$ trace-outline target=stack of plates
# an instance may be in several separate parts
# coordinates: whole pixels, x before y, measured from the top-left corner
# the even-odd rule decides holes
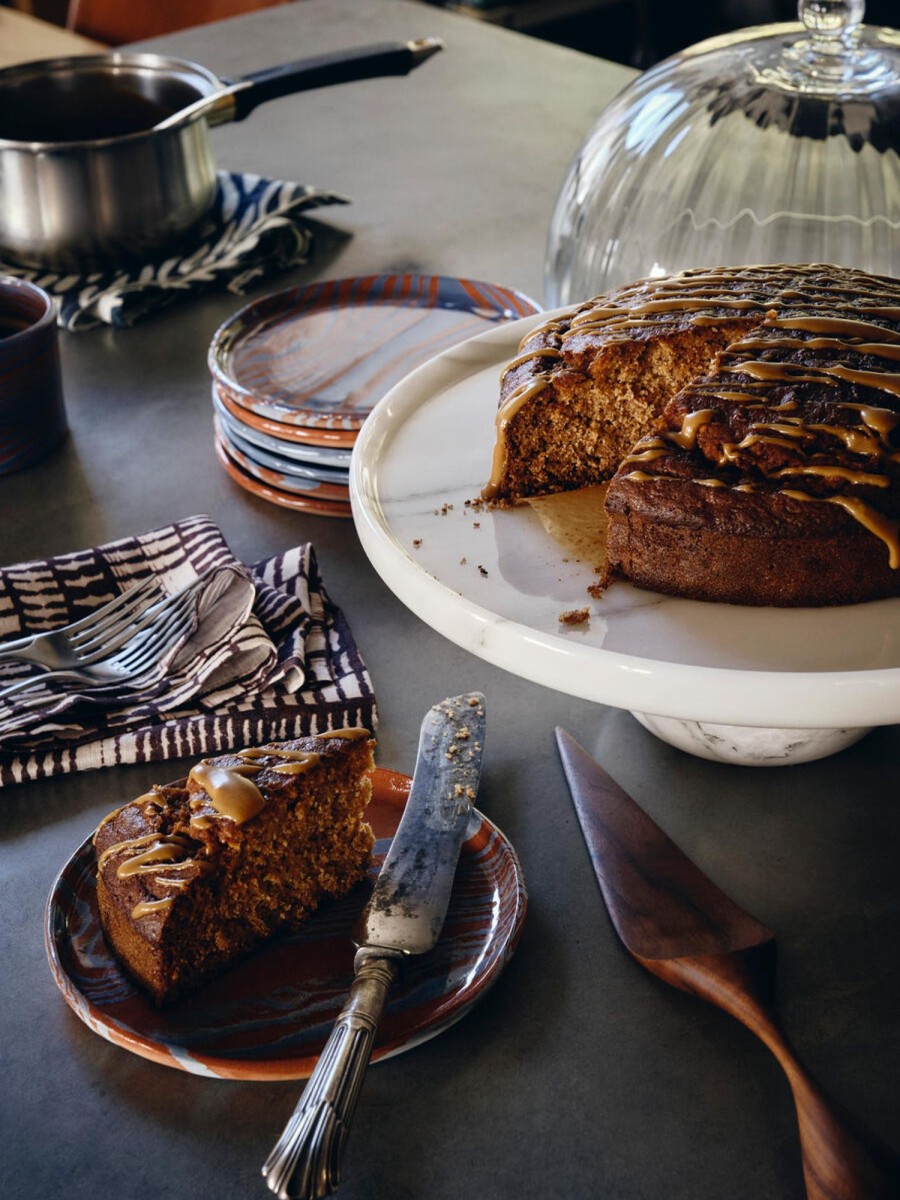
[[[372,408],[395,383],[435,354],[493,325],[541,311],[529,298],[501,286],[460,279],[406,274],[376,276],[324,282],[271,295],[240,310],[217,331],[210,348],[216,453],[225,470],[241,487],[278,505],[330,516],[351,516],[348,486],[350,457],[357,434]]]

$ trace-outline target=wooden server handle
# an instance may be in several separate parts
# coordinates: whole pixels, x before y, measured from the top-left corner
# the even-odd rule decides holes
[[[774,956],[774,945],[770,943],[743,951],[658,960],[635,957],[649,971],[678,988],[696,994],[738,1019],[772,1051],[785,1073],[792,1090],[798,1120],[804,1179],[808,1200],[896,1200],[900,1193],[900,1159],[888,1148],[881,1145],[838,1108],[802,1066],[777,1021],[766,994]]]

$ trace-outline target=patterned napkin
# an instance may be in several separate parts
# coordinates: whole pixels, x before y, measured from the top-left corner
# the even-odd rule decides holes
[[[79,739],[84,727],[105,721],[107,714],[125,709],[129,723],[142,714],[152,720],[157,713],[175,710],[196,698],[202,708],[213,707],[242,687],[258,688],[276,679],[276,658],[273,645],[252,611],[257,589],[244,568],[228,565],[217,567],[199,577],[187,561],[173,571],[158,572],[159,594],[177,595],[184,584],[198,587],[186,606],[189,624],[155,665],[138,679],[86,683],[63,676],[49,677],[43,671],[17,659],[0,660],[0,749]],[[16,567],[9,574],[18,589],[25,582],[35,589],[19,596],[28,609],[31,626],[54,621],[59,611],[56,579],[32,562],[21,575]],[[5,686],[22,681],[28,686],[9,695],[2,693]],[[149,566],[142,575],[157,574]],[[65,571],[57,577],[65,581]]]
[[[195,576],[209,577],[198,602],[197,627],[171,655],[165,675],[137,693],[121,690],[50,689],[25,693],[0,702],[0,786],[61,773],[132,762],[201,757],[232,748],[353,725],[375,728],[377,716],[370,679],[342,613],[329,599],[319,575],[313,546],[308,543],[246,568],[235,559],[215,524],[206,516],[195,516],[164,528],[88,550],[0,569],[0,641],[64,625],[155,572],[166,592],[176,590]],[[22,675],[21,664],[0,662],[0,685]],[[16,722],[14,704],[27,702],[24,723]]]
[[[72,332],[105,324],[127,328],[149,313],[186,296],[224,285],[232,292],[242,294],[255,280],[309,261],[314,235],[302,216],[312,208],[349,202],[342,196],[292,183],[265,179],[255,175],[220,172],[214,205],[193,238],[193,248],[175,255],[169,253],[147,264],[80,275],[31,270],[0,262],[0,273],[30,280],[56,297],[59,307],[58,324]]]

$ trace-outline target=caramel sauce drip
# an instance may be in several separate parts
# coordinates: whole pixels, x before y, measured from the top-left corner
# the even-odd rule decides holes
[[[206,761],[195,766],[188,777],[203,789],[216,812],[240,824],[256,815],[265,804],[262,793],[248,775],[258,773],[266,765],[256,760],[271,758],[279,760],[272,770],[277,773],[294,775],[304,773],[320,761],[321,755],[314,751],[272,746],[242,749],[237,755],[241,762],[227,766]],[[98,873],[113,857],[122,856],[116,872],[119,879],[152,874],[159,883],[177,890],[185,884],[184,878],[166,878],[165,873],[191,866],[207,869],[209,864],[192,856],[194,844],[187,835],[154,832],[112,844],[98,857]],[[131,914],[134,921],[171,908],[175,896],[138,901]],[[370,731],[362,727],[349,727],[317,735],[323,738],[344,738],[352,740],[370,736]],[[202,828],[208,826],[214,819],[206,814],[192,815],[191,824]],[[151,791],[132,802],[139,805],[160,802],[157,794]]]
[[[738,462],[739,451],[747,449],[757,444],[772,445],[791,450],[795,449],[795,442],[782,437],[769,436],[759,433],[749,433],[738,443],[723,443],[721,449],[720,462]]]
[[[704,386],[697,390],[710,391],[718,399],[744,404],[748,406],[766,407],[760,401],[759,394],[746,391],[739,391],[716,388],[708,388]],[[796,407],[796,402],[791,402],[790,407]],[[777,407],[789,407],[784,404]]]
[[[623,459],[621,466],[628,465],[634,463],[650,462],[670,454],[668,446],[659,439],[648,439],[638,443],[633,452]]]
[[[685,449],[691,449],[695,447],[699,430],[712,419],[713,413],[712,409],[701,409],[688,414],[684,419],[680,430],[676,432],[667,432],[662,435],[666,440]]]
[[[817,428],[830,431],[832,427],[824,426],[807,426],[796,418],[792,423],[786,422],[754,422],[750,429],[755,433],[768,432],[783,437],[801,440],[812,436],[810,429]]]
[[[319,754],[310,752],[302,759],[283,763],[272,768],[273,773],[288,775],[299,775],[307,773],[311,768],[318,764],[321,758]]]
[[[831,386],[837,386],[831,375],[835,373],[833,368],[827,371],[802,365],[765,360],[742,359],[736,363],[723,365],[722,370],[735,373],[748,374],[767,383],[819,383]]]
[[[861,321],[851,318],[809,315],[795,317],[775,316],[767,316],[763,323],[768,327],[800,330],[814,334],[822,334],[858,340],[868,339],[882,346],[887,343],[900,344],[900,332],[871,322]]]
[[[897,569],[900,565],[900,525],[881,514],[862,501],[855,498],[839,495],[827,497],[814,497],[805,492],[783,489],[783,494],[796,500],[823,503],[832,503],[841,507],[851,516],[882,541],[888,549],[890,568]]]
[[[187,861],[188,856],[186,852],[191,849],[191,843],[185,836],[176,834],[165,835],[156,831],[116,843],[106,848],[98,858],[98,871],[102,871],[112,857],[133,852],[137,855],[143,854],[148,847],[171,846],[171,858],[177,852],[181,853],[182,862]],[[122,871],[120,866],[120,873],[131,873]]]
[[[841,380],[864,387],[882,390],[900,398],[900,373],[895,372],[889,373],[870,370],[860,370],[838,364],[828,367],[828,373]]]
[[[191,770],[189,778],[206,793],[212,806],[219,815],[241,824],[257,815],[266,804],[258,786],[244,774],[249,769],[262,769],[254,764],[244,764],[240,766],[226,766],[204,761],[197,765]]]
[[[562,358],[562,354],[560,350],[550,347],[544,347],[528,351],[521,353],[508,362],[504,367],[501,373],[501,384],[508,374],[524,363],[536,359],[546,359],[550,360]]]
[[[669,447],[673,444],[683,449],[693,449],[696,445],[699,430],[711,420],[714,412],[710,409],[694,411],[686,416],[679,431],[666,431],[641,439],[630,454],[623,460],[621,465],[633,463],[653,461],[670,453]]]
[[[892,410],[874,407],[850,402],[846,402],[841,406],[848,409],[856,409],[860,414],[860,419],[866,426],[875,431],[883,438],[887,439],[900,423],[900,415]]]
[[[836,426],[828,424],[812,423],[804,428],[811,434],[824,433],[831,436],[842,443],[848,451],[860,456],[874,457],[880,459],[884,458],[882,441],[875,432],[863,426]]]
[[[344,738],[351,740],[357,740],[361,738],[371,736],[371,731],[364,727],[355,726],[342,729],[336,729],[319,733],[316,736],[323,739]]]
[[[293,750],[285,748],[272,746],[245,749],[236,753],[241,759],[254,760],[265,758],[274,758],[286,761],[304,759],[310,752],[306,750]],[[263,770],[264,764],[254,765],[256,771]]]
[[[166,878],[164,873],[190,866],[207,868],[208,864],[192,857],[194,845],[188,837],[176,833],[164,834],[154,832],[119,842],[108,847],[98,858],[98,873],[102,871],[111,858],[122,856],[116,872],[117,878],[124,879],[140,875],[153,874],[156,882],[178,890],[184,883],[184,879]],[[167,910],[172,904],[174,896],[139,901],[132,909],[132,918],[136,920],[152,914]],[[133,803],[141,803],[147,801],[147,796],[143,796]]]
[[[882,541],[888,550],[889,566],[893,569],[900,569],[900,523],[886,517],[860,499],[839,495],[819,497],[796,489],[781,489],[780,494],[802,502],[836,504]],[[626,474],[624,478],[639,483],[655,480],[672,480],[671,476],[651,474],[638,470]],[[731,490],[746,493],[754,492],[758,490],[751,482],[732,486]],[[692,481],[702,486],[728,486],[721,481],[713,479]]]
[[[158,899],[140,901],[133,908],[131,913],[132,919],[137,920],[143,917],[169,909],[172,905],[174,897],[166,897]]]
[[[101,821],[96,830],[94,835],[109,822],[118,816],[123,809],[132,805],[141,806],[152,805],[158,809],[162,802],[160,796],[154,791],[146,793],[142,794],[127,805],[121,806],[107,814]]]
[[[507,453],[507,430],[512,419],[526,402],[551,384],[552,378],[548,372],[542,372],[532,380],[516,389],[506,398],[498,411],[496,419],[496,437],[490,478],[480,496],[485,501],[494,500],[499,493],[500,483],[505,468]]]
[[[768,349],[774,346],[785,349],[799,349],[849,351],[859,354],[866,354],[885,359],[900,360],[900,345],[884,343],[863,343],[836,338],[818,337],[805,339],[781,337],[777,339],[762,337],[754,338],[748,337],[732,344],[729,348],[729,353],[751,350]]]
[[[781,468],[773,473],[774,477],[806,475],[839,478],[856,485],[865,485],[884,488],[889,487],[890,481],[886,476],[873,474],[842,467],[832,464],[806,464]]]
[[[152,842],[146,850],[126,856],[117,868],[117,876],[125,879],[134,875],[152,873],[180,868],[191,862],[190,850],[193,848],[187,840],[177,835],[162,835]]]
[[[322,755],[315,751],[271,745],[241,749],[235,755],[242,761],[235,765],[225,765],[204,761],[193,768],[189,777],[205,792],[217,814],[241,824],[257,815],[266,804],[258,785],[246,776],[266,770],[267,764],[258,760],[275,758],[279,762],[267,768],[276,774],[297,775],[307,772],[320,761]],[[370,736],[370,731],[362,727],[349,727],[345,729],[327,731],[316,736],[323,738],[344,738],[352,740]],[[208,814],[199,814],[192,817],[192,824],[200,828],[208,827],[212,819]]]

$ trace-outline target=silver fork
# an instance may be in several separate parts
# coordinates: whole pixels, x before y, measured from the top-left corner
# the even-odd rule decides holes
[[[83,666],[109,656],[119,649],[136,630],[136,622],[162,595],[157,576],[152,575],[112,601],[98,608],[79,620],[57,630],[27,636],[0,644],[0,661],[8,659],[24,661],[52,670]]]
[[[61,680],[86,684],[96,691],[124,684],[134,684],[150,673],[175,643],[189,631],[194,619],[193,600],[205,580],[198,579],[174,595],[165,597],[150,607],[132,627],[127,643],[110,656],[76,666],[46,671],[42,674],[21,679],[0,690],[0,700],[20,691],[42,687],[47,680]]]

